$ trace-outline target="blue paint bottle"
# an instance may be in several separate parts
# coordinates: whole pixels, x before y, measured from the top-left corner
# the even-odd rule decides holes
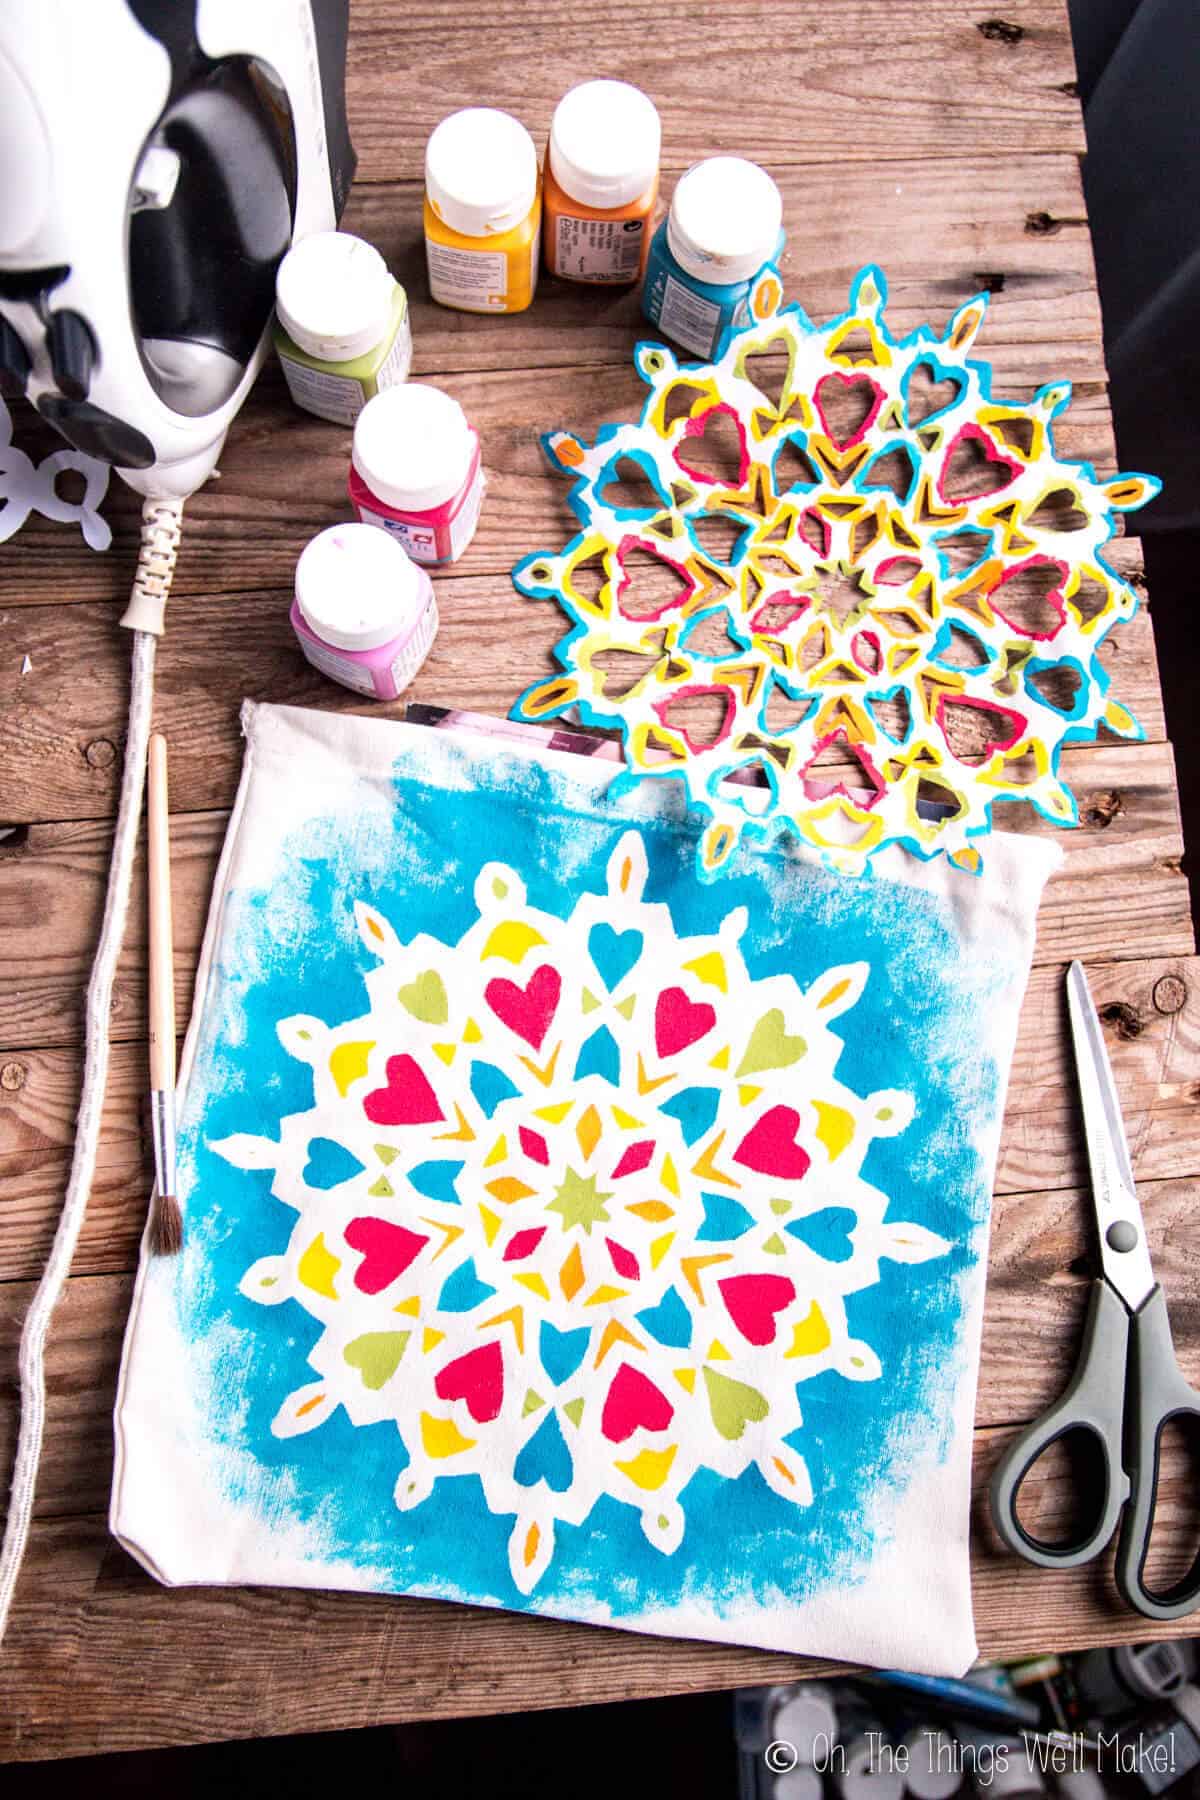
[[[754,278],[765,262],[778,260],[784,243],[781,196],[775,182],[758,165],[737,157],[717,156],[693,165],[678,181],[668,216],[652,239],[642,295],[643,313],[666,335],[705,360],[713,358],[726,332],[748,320],[748,299]]]

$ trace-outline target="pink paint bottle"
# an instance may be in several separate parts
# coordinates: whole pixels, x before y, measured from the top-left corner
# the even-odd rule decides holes
[[[410,383],[383,391],[365,405],[355,424],[348,490],[360,520],[392,534],[414,561],[430,566],[454,562],[468,546],[477,525],[484,484],[479,441],[460,405],[444,392],[428,384]]]
[[[317,668],[350,689],[382,700],[394,700],[415,678],[436,636],[439,619],[430,576],[412,562],[399,541],[362,523],[344,523],[326,529],[309,542],[298,560],[290,619],[306,659]]]

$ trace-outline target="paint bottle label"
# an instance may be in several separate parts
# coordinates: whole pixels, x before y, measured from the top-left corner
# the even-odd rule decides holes
[[[432,526],[420,525],[379,513],[359,504],[357,509],[362,522],[381,527],[395,537],[413,561],[426,566],[433,565],[450,559],[439,555],[436,530]]]
[[[313,368],[282,355],[280,361],[288,388],[294,401],[300,406],[318,416],[339,424],[353,425],[369,396],[361,380]],[[389,364],[396,355],[397,347],[403,351],[399,338],[387,360]]]
[[[373,696],[377,695],[374,678],[370,669],[324,645],[312,642],[307,636],[300,636],[299,641],[303,654],[312,665],[342,684],[356,691]]]
[[[561,212],[556,218],[554,266],[559,275],[578,280],[605,282],[629,281],[635,277],[640,266],[645,223],[644,219],[609,220],[577,217]]]
[[[429,601],[411,636],[390,663],[390,673],[394,687],[399,691],[405,689],[415,677],[429,652],[437,632],[439,620],[436,600],[431,591]]]
[[[664,332],[686,348],[703,357],[709,357],[720,334],[723,312],[720,306],[702,297],[668,273],[665,280],[658,322]]]
[[[389,352],[376,373],[375,382],[376,391],[398,385],[406,379],[411,363],[411,335],[405,332],[398,332]]]
[[[504,253],[457,249],[426,238],[431,295],[439,304],[479,311],[505,311],[507,291],[507,258]]]

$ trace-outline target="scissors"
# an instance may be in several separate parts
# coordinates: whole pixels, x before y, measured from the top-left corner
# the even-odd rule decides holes
[[[994,1524],[1007,1546],[1033,1564],[1065,1570],[1094,1560],[1111,1539],[1123,1512],[1115,1569],[1117,1585],[1127,1604],[1149,1618],[1169,1621],[1200,1607],[1200,1553],[1182,1579],[1163,1591],[1150,1591],[1145,1582],[1145,1568],[1156,1506],[1162,1433],[1170,1421],[1187,1418],[1200,1425],[1200,1395],[1183,1379],[1174,1354],[1164,1295],[1153,1274],[1114,1083],[1099,1022],[1081,964],[1073,961],[1067,975],[1067,995],[1103,1271],[1093,1285],[1079,1359],[1072,1380],[1055,1404],[1012,1443],[992,1477],[990,1496]],[[1098,1456],[1094,1491],[1083,1494],[1090,1515],[1065,1542],[1046,1542],[1032,1535],[1018,1517],[1016,1504],[1021,1485],[1041,1456],[1069,1434]]]

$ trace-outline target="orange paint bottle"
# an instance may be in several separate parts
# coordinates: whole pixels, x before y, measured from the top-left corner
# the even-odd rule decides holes
[[[628,83],[595,79],[572,88],[558,104],[552,122],[543,185],[545,259],[548,272],[580,283],[613,285],[639,281],[646,264],[658,186],[661,130],[658,112],[646,95]]]

